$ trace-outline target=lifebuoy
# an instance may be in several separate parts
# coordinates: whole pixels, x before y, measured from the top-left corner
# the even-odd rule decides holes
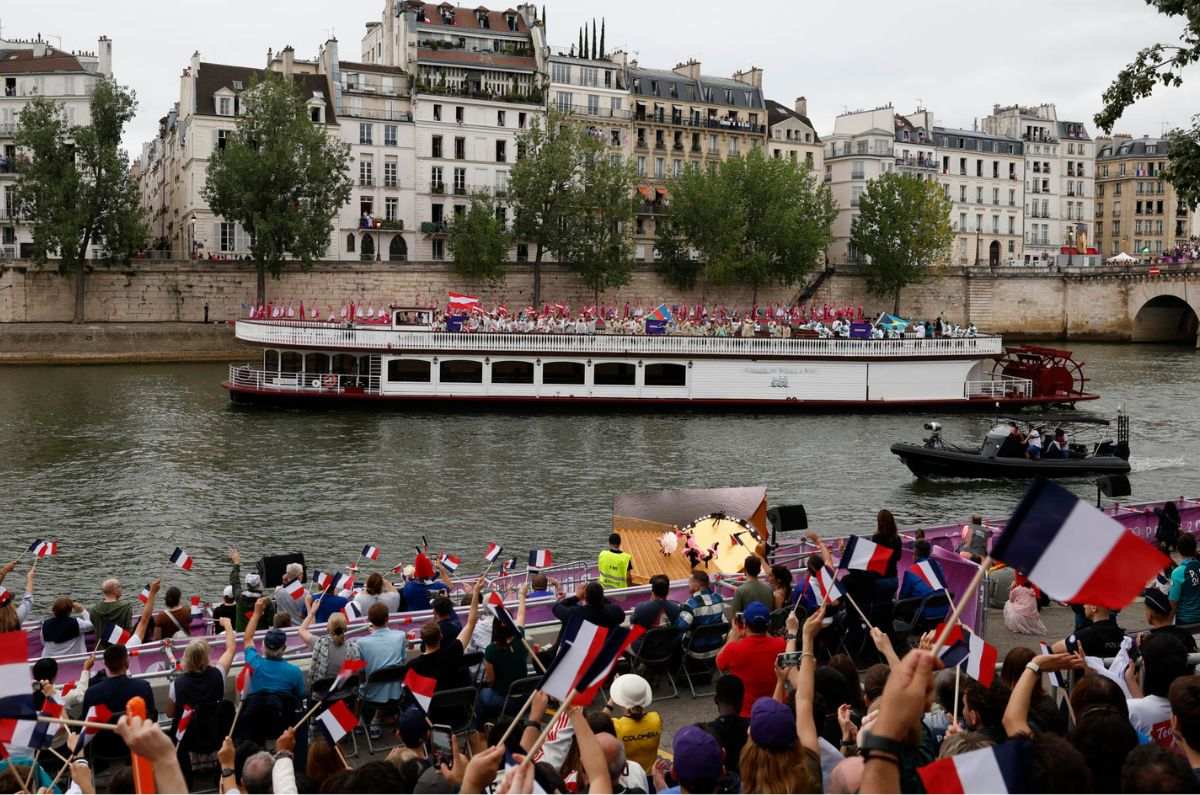
[[[335,389],[338,383],[338,379],[336,375],[331,374],[327,374],[322,377],[322,387],[329,389]]]

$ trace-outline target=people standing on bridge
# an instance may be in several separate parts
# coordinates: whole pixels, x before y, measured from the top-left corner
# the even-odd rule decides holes
[[[1182,559],[1172,573],[1169,597],[1175,612],[1175,623],[1186,624],[1200,623],[1200,559],[1197,555],[1197,544],[1196,537],[1188,532],[1179,537],[1177,547]]]
[[[604,588],[609,590],[630,587],[634,584],[632,575],[633,567],[632,555],[621,550],[622,539],[619,533],[614,532],[608,538],[609,548],[600,552],[598,559],[598,566],[600,577],[600,583]]]

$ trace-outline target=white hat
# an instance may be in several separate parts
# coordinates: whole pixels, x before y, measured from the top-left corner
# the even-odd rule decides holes
[[[651,704],[653,699],[651,686],[645,678],[635,674],[626,674],[618,677],[613,681],[610,691],[610,695],[613,702],[622,708],[647,707]]]
[[[234,589],[232,585],[226,585],[223,590],[223,597],[227,599],[232,599],[234,596]]]

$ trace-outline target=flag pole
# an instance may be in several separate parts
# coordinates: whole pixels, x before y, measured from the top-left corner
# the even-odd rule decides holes
[[[873,629],[874,627],[853,598],[848,591],[844,595],[862,619],[865,624],[869,629]]]
[[[520,766],[523,767],[532,763],[533,757],[545,742],[549,733],[556,721],[548,721],[546,725],[533,744],[528,750]],[[565,710],[569,710],[573,709],[572,702],[577,693],[576,689],[572,688],[567,694],[563,700],[560,709]]]
[[[524,704],[518,712],[512,719],[509,726],[495,744],[496,747],[503,746],[515,728],[520,722],[522,717],[530,707],[533,699],[539,691],[535,690],[529,696]]]
[[[545,667],[523,633],[523,627],[522,630],[521,641],[525,647],[534,663],[544,676],[547,672]]]
[[[59,717],[54,717],[40,714],[35,717],[37,722],[62,724],[64,726],[70,726],[84,728],[89,728],[99,730],[115,730],[115,724],[102,723],[97,721],[85,720],[78,720]]]
[[[23,781],[23,790],[26,792],[32,792],[31,785],[34,781],[39,764],[39,757],[41,749],[36,749],[32,757],[27,774]]]
[[[324,701],[318,700],[295,724],[291,727],[292,731],[296,731],[319,709],[324,705]]]
[[[992,561],[989,555],[981,561],[978,570],[964,591],[949,618],[946,622],[931,651],[935,659],[943,647],[949,634],[959,621],[962,612],[968,600],[973,597],[975,592]]]
[[[351,767],[346,759],[346,758],[340,748],[338,743],[333,743],[333,747],[343,765],[349,771]]]
[[[957,720],[959,708],[959,697],[962,667],[961,664],[955,667],[954,700],[952,715],[952,722],[957,725]]]
[[[244,701],[245,700],[240,697],[229,729],[226,736],[232,739],[234,731],[236,727]]]

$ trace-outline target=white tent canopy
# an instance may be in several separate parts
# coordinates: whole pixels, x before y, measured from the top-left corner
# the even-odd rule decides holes
[[[1117,255],[1109,258],[1106,262],[1120,264],[1138,262],[1137,258],[1124,252],[1122,252]]]

